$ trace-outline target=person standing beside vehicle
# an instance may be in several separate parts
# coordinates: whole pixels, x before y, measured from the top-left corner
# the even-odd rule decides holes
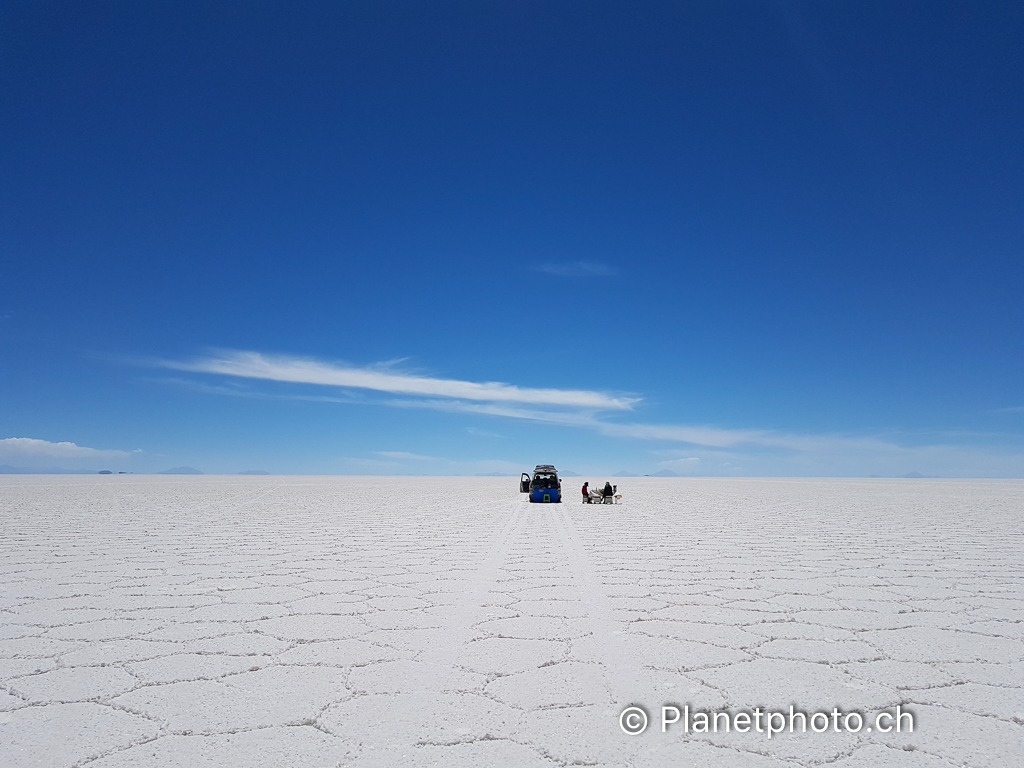
[[[583,484],[582,491],[583,499],[583,503],[590,503],[590,497],[588,487],[589,483],[588,481]]]

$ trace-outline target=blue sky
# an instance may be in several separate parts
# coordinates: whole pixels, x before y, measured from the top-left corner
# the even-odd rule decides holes
[[[518,471],[544,461],[583,473],[672,471],[703,475],[853,475],[1024,476],[1024,46],[1020,3],[83,3],[3,3],[0,17],[0,465],[153,471],[187,463],[207,472],[468,474]]]

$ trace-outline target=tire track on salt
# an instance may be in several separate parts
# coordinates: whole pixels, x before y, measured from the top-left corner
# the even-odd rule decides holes
[[[587,618],[591,626],[613,708],[616,715],[627,705],[643,703],[634,701],[637,683],[641,678],[641,665],[636,654],[627,639],[624,624],[615,618],[612,604],[602,587],[600,579],[592,561],[583,548],[576,528],[571,518],[562,505],[557,509],[552,505],[549,512],[552,524],[563,544],[571,570],[580,589],[581,600],[588,608]]]
[[[476,570],[469,576],[463,580],[464,588],[458,590],[462,596],[458,609],[453,613],[458,627],[470,628],[489,618],[486,614],[486,602],[491,587],[495,584],[503,563],[507,560],[512,543],[520,537],[527,517],[522,504],[512,504],[511,514],[505,516],[503,525]]]

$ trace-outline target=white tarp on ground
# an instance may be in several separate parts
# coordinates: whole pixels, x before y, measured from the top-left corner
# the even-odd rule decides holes
[[[5,476],[0,482],[0,766],[239,766],[737,766],[830,765],[836,768],[1011,766],[1024,752],[1024,483],[1011,481],[635,479],[622,506],[530,505],[518,492],[515,479]],[[914,733],[834,732],[798,734],[661,732],[662,705],[701,710],[797,709],[872,713],[899,705],[915,717]],[[639,737],[622,733],[618,714],[631,703],[646,708],[652,723]]]

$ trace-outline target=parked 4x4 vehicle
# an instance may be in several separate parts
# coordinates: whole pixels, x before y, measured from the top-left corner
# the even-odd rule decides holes
[[[520,492],[529,494],[529,502],[534,503],[559,503],[561,499],[561,482],[558,477],[556,468],[552,465],[536,465],[532,477],[526,473],[522,474],[520,484]]]

